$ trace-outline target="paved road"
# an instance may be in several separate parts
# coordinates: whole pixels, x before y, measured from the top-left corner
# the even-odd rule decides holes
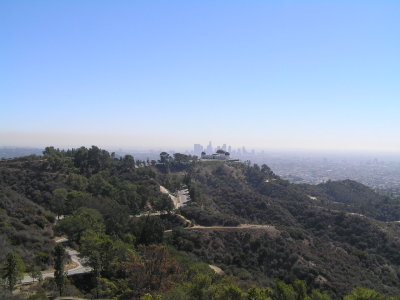
[[[182,206],[186,205],[186,203],[190,201],[190,197],[188,189],[181,189],[183,190],[179,190],[176,195],[177,200],[175,206],[176,209],[181,207]]]
[[[177,190],[176,194],[172,194],[169,190],[162,186],[160,186],[160,192],[164,194],[168,195],[173,202],[174,206],[174,209],[177,209],[183,206],[188,202],[191,200],[190,197],[188,189]],[[144,212],[140,214],[134,216],[134,217],[148,216],[148,215],[152,216],[156,216],[168,214],[168,212],[166,211],[159,211],[155,212]],[[185,221],[189,222],[190,223],[186,218]],[[178,215],[179,216],[183,218],[185,217]],[[132,214],[131,217],[133,217],[133,216]]]
[[[66,270],[67,276],[78,274],[82,274],[91,272],[93,270],[91,268],[83,266],[84,261],[79,256],[79,252],[71,248],[66,248],[66,251],[76,266],[70,270]],[[175,210],[182,206],[186,204],[190,199],[189,193],[187,189],[178,190],[175,195],[171,193],[164,187],[160,185],[160,191],[165,194],[168,194],[174,204]],[[42,272],[43,279],[48,278],[54,278],[54,270],[47,270]],[[32,276],[25,275],[21,282],[23,284],[28,284],[33,282]],[[135,216],[138,217],[145,215],[149,215],[153,216],[167,214],[167,212],[155,212],[151,213],[144,213]],[[61,243],[66,242],[69,240],[64,237],[57,237],[54,239],[56,243]],[[190,225],[190,221],[179,215],[185,221],[187,221]],[[63,219],[64,216],[60,216],[56,221]]]
[[[164,194],[166,194],[170,197],[174,204],[175,209],[177,209],[181,207],[182,206],[186,205],[187,202],[190,201],[190,198],[188,189],[186,189],[178,190],[175,195],[170,192],[169,190],[162,186],[160,186],[160,192]]]
[[[70,257],[72,261],[72,262],[77,266],[73,268],[66,271],[67,276],[79,274],[83,274],[91,272],[93,270],[89,267],[87,267],[83,266],[84,261],[83,259],[79,257],[79,252],[71,248],[66,248],[66,252]],[[54,270],[47,270],[42,272],[42,275],[43,279],[48,278],[54,278]],[[33,280],[31,276],[27,275],[25,275],[23,279],[21,281],[22,284],[28,284],[33,282]],[[60,243],[68,241],[68,238],[64,238],[60,237],[62,238],[55,238],[56,243]]]

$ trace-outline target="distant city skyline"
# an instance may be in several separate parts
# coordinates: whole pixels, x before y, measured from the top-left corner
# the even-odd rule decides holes
[[[0,59],[0,146],[43,147],[50,144],[62,148],[97,145],[104,148],[156,148],[185,149],[196,143],[207,146],[209,140],[222,142],[235,148],[245,145],[250,149],[264,149],[292,151],[383,151],[400,153],[400,38],[400,1],[234,1],[187,1],[150,2],[146,1],[4,1],[0,2],[0,37],[2,44]]]
[[[200,156],[203,152],[207,154],[212,154],[219,150],[223,150],[233,155],[238,155],[255,154],[255,149],[250,149],[252,150],[248,151],[245,146],[237,147],[236,148],[226,144],[219,145],[213,146],[211,141],[210,140],[208,144],[205,148],[201,143],[194,144],[192,151],[190,152],[195,155]]]

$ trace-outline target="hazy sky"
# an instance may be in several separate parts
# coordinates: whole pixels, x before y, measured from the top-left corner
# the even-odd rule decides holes
[[[122,147],[188,147],[197,142],[204,144],[211,140],[216,144],[278,149],[400,150],[400,1],[148,1],[31,1],[0,0],[0,145],[27,146],[55,145],[60,146],[96,145]]]

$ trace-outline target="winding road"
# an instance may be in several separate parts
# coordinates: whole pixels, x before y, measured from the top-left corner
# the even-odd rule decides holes
[[[66,275],[69,276],[79,274],[83,274],[88,273],[92,271],[92,268],[83,265],[84,261],[85,260],[79,257],[79,252],[71,248],[67,247],[66,252],[70,257],[75,266],[75,267],[65,271]],[[54,270],[47,270],[42,272],[42,277],[43,279],[48,278],[54,278]],[[35,280],[29,275],[25,275],[23,279],[21,281],[22,284],[29,284],[34,282]],[[66,242],[69,240],[66,238],[55,238],[55,243],[61,243]]]
[[[274,236],[278,236],[280,233],[273,225],[268,225],[242,224],[238,226],[202,226],[196,225],[192,226],[192,222],[181,215],[175,214],[189,225],[183,229],[190,230],[229,230],[227,231],[246,229],[264,229]],[[66,251],[74,264],[74,267],[65,271],[66,275],[67,276],[92,272],[92,268],[84,266],[84,259],[79,256],[79,252],[67,246]],[[175,194],[173,194],[163,186],[160,186],[161,193],[166,194],[170,197],[174,204],[175,210],[185,205],[191,200],[187,189],[178,190]],[[43,279],[50,278],[54,278],[54,270],[46,270],[41,273]],[[25,275],[20,284],[32,284],[35,280],[29,275]],[[160,215],[168,213],[166,212],[151,212],[153,213],[146,212],[134,217],[139,217],[145,215]],[[55,237],[54,240],[57,243],[64,243],[68,241],[68,239],[64,237]],[[210,265],[210,266],[217,274],[225,274],[222,270],[216,266]],[[167,230],[164,232],[172,232],[172,230]]]

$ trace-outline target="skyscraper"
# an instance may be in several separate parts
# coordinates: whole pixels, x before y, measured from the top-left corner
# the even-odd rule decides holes
[[[207,152],[206,150],[207,154],[212,154],[213,152],[212,142],[210,141],[208,146],[207,147]]]
[[[194,144],[194,152],[193,150],[194,155],[199,156],[200,156],[202,151],[203,151],[203,146],[199,144]]]

